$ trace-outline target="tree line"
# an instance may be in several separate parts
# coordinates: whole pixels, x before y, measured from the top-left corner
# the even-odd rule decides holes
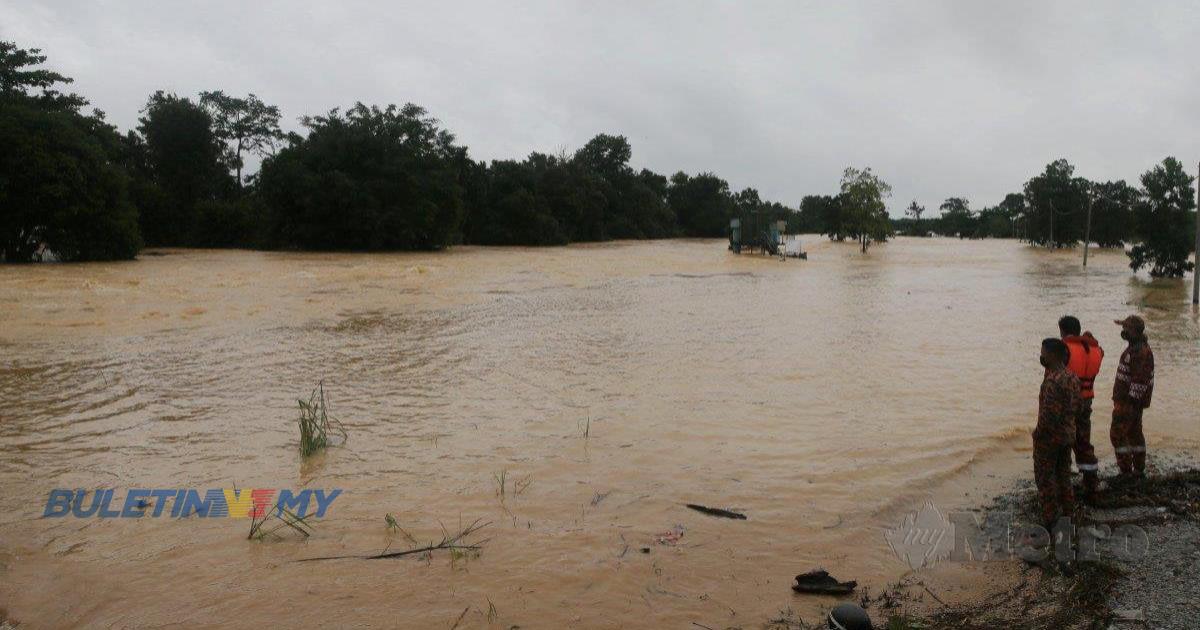
[[[255,96],[206,91],[193,98],[160,91],[150,95],[133,130],[121,133],[82,97],[56,90],[71,79],[41,67],[46,58],[39,51],[0,41],[0,141],[7,147],[0,170],[0,255],[9,262],[29,261],[42,246],[66,260],[129,259],[143,246],[242,247],[326,250],[433,250],[460,243],[495,245],[546,245],[614,239],[726,236],[730,218],[746,211],[787,212],[781,204],[765,201],[751,187],[735,193],[726,181],[712,173],[663,175],[631,166],[632,147],[624,136],[599,134],[574,153],[533,153],[523,160],[476,161],[439,122],[418,105],[354,106],[300,119],[302,133],[283,133],[280,110]],[[261,160],[259,171],[246,175],[245,164],[253,156]]]
[[[206,90],[194,98],[160,91],[150,95],[134,129],[121,133],[82,97],[58,91],[72,80],[44,67],[42,52],[0,41],[0,143],[7,148],[0,157],[0,257],[9,262],[29,261],[44,247],[65,260],[129,259],[144,245],[327,250],[433,250],[456,244],[547,245],[614,239],[727,236],[730,218],[755,213],[787,221],[789,233],[819,233],[835,240],[853,239],[863,249],[894,234],[1016,238],[1051,247],[1072,246],[1083,237],[1088,206],[1092,210],[1091,239],[1106,248],[1136,242],[1130,251],[1132,268],[1149,267],[1153,275],[1179,276],[1188,269],[1195,201],[1192,179],[1173,157],[1143,174],[1140,189],[1120,181],[1098,183],[1077,176],[1067,160],[1057,160],[995,206],[974,211],[965,197],[946,198],[933,218],[914,199],[901,219],[891,219],[885,205],[892,188],[869,168],[846,168],[837,195],[806,195],[796,208],[763,199],[753,187],[733,192],[727,181],[712,173],[663,175],[631,166],[632,147],[624,136],[599,134],[573,153],[533,153],[523,160],[476,161],[440,122],[418,105],[354,106],[300,119],[303,133],[283,133],[280,109],[257,98]],[[252,155],[262,161],[258,172],[247,175],[244,164]]]
[[[925,218],[926,209],[914,199],[906,209],[905,218],[893,220],[893,229],[899,233],[919,236],[936,235],[964,238],[1016,238],[1038,245],[1056,248],[1076,246],[1086,238],[1101,247],[1112,248],[1130,246],[1128,253],[1132,270],[1147,268],[1154,277],[1177,277],[1194,268],[1188,258],[1195,246],[1196,195],[1195,180],[1175,157],[1168,157],[1140,175],[1140,187],[1133,187],[1123,180],[1098,182],[1075,175],[1075,168],[1065,159],[1055,160],[1024,184],[1022,191],[1007,194],[999,204],[974,211],[965,197],[948,197],[938,208],[940,216]]]

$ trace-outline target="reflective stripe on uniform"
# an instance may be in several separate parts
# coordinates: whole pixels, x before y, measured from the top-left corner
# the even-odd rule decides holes
[[[1118,447],[1114,450],[1116,454],[1126,454],[1132,452],[1132,447]]]
[[[1138,453],[1146,453],[1146,446],[1135,446],[1133,447],[1129,447],[1129,452]]]
[[[1098,464],[1078,464],[1077,466],[1078,470],[1082,472],[1087,471],[1098,471]]]

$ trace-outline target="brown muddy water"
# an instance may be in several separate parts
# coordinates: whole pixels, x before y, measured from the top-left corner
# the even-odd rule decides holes
[[[808,238],[809,262],[734,256],[717,240],[620,243],[540,249],[462,247],[438,254],[314,254],[170,250],[129,263],[0,267],[0,608],[29,627],[260,626],[271,625],[447,628],[467,609],[459,627],[756,627],[789,606],[809,618],[833,600],[792,595],[790,577],[817,566],[876,587],[905,573],[881,534],[927,497],[967,505],[1029,470],[1029,437],[1040,379],[1037,344],[1066,312],[1076,313],[1110,351],[1097,389],[1110,387],[1120,343],[1113,319],[1135,311],[1145,316],[1158,364],[1158,389],[1145,423],[1151,448],[1200,448],[1200,325],[1188,299],[1190,284],[1131,275],[1121,252],[1096,252],[1086,272],[1076,252],[1048,253],[1013,242],[899,239],[860,255],[854,247]],[[215,488],[343,488],[309,541],[249,542],[245,519],[45,519],[41,513],[52,488]],[[401,549],[408,543],[384,526],[387,512],[423,542],[478,517],[490,522],[485,550],[478,557],[291,563],[304,557]],[[349,442],[303,463],[297,453],[296,404],[321,378]],[[1111,462],[1106,426],[1111,405],[1102,394],[1096,405],[1098,454]],[[716,519],[686,509],[687,502],[744,510],[747,521]],[[674,547],[654,544],[654,535],[680,525],[685,534]],[[511,485],[501,499],[493,476],[504,471]]]

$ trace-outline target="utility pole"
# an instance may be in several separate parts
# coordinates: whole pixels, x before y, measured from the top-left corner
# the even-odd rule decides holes
[[[1192,301],[1193,305],[1200,305],[1200,178],[1197,181],[1197,197],[1198,201],[1196,227],[1196,247],[1195,258],[1196,264],[1193,270],[1193,292]],[[1200,174],[1200,167],[1198,167],[1198,174]]]
[[[1092,220],[1092,212],[1094,200],[1089,193],[1088,200],[1088,211],[1084,239],[1084,245],[1083,266],[1086,268],[1088,260],[1088,254],[1090,242],[1090,231]]]
[[[1049,203],[1050,217],[1050,228],[1049,233],[1050,237],[1049,248],[1053,249],[1055,247],[1054,234],[1054,212],[1055,214],[1054,206],[1052,202]]]

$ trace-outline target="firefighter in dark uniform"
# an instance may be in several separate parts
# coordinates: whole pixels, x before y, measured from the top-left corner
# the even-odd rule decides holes
[[[1120,359],[1113,389],[1113,418],[1110,433],[1122,479],[1141,478],[1145,475],[1146,444],[1142,426],[1143,411],[1150,406],[1154,385],[1154,357],[1146,336],[1144,321],[1135,314],[1114,322],[1122,326],[1121,336],[1128,344]]]
[[[1054,531],[1054,525],[1060,517],[1070,517],[1074,511],[1074,499],[1070,481],[1072,448],[1076,440],[1075,420],[1079,412],[1080,400],[1080,384],[1078,378],[1066,368],[1070,357],[1068,347],[1061,339],[1049,338],[1042,341],[1040,361],[1046,371],[1040,390],[1037,426],[1033,432],[1034,475],[1041,506],[1043,523],[1048,531]]]

